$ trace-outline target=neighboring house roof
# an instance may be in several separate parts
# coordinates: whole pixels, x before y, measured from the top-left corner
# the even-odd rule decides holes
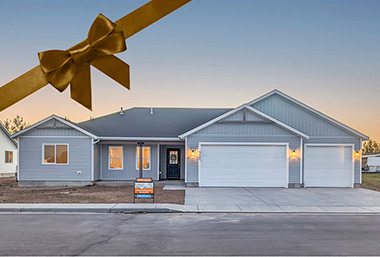
[[[225,113],[231,109],[186,108],[185,108],[133,108],[123,111],[123,115],[119,112],[77,124],[84,129],[90,131],[98,136],[102,139],[130,139],[147,138],[167,140],[174,139],[178,140],[178,135],[182,134],[211,120]]]
[[[194,133],[215,123],[245,108],[259,116],[278,125],[280,127],[295,134],[307,139],[309,139],[309,136],[277,120],[270,116],[265,114],[254,108],[248,105],[244,104],[234,109],[207,122],[179,136],[180,138],[184,138]]]
[[[9,132],[5,127],[1,121],[0,122],[0,130],[2,130],[6,136],[10,139],[15,146],[17,146],[17,142],[12,138],[11,139],[11,134]]]
[[[62,123],[86,135],[95,139],[97,139],[99,138],[95,135],[81,128],[74,123],[64,119],[60,117],[55,115],[52,115],[24,129],[19,132],[12,135],[11,138],[17,138],[25,134],[31,130],[41,125],[42,124],[47,122],[53,119],[57,120]]]
[[[277,89],[275,89],[264,95],[255,99],[248,103],[246,104],[248,105],[252,105],[274,94],[277,94],[288,100],[293,103],[309,111],[314,114],[344,130],[365,140],[369,140],[369,137],[357,131],[338,121],[330,117],[299,101],[293,98]]]

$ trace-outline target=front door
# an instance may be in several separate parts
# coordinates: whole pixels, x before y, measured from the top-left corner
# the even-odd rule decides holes
[[[180,179],[180,149],[167,149],[167,179]]]

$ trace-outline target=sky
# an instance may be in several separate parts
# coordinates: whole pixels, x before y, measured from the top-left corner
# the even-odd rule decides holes
[[[20,114],[28,122],[33,123],[53,114],[78,122],[132,107],[188,107],[233,108],[250,101],[272,90],[277,89],[369,136],[380,142],[380,0],[365,1],[323,0],[282,1],[268,0],[194,0],[186,5],[126,40],[128,50],[116,55],[131,66],[131,91],[127,89],[92,67],[93,112],[88,110],[70,98],[69,89],[61,93],[49,85],[1,112],[0,117],[2,121]],[[34,0],[0,0],[0,87],[32,68],[38,65],[37,53],[45,50],[58,49],[65,50],[86,38],[88,30],[96,16],[100,13],[115,21],[146,3],[146,0]]]

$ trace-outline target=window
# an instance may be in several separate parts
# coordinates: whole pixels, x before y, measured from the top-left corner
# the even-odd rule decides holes
[[[13,163],[13,152],[11,151],[5,151],[5,163]]]
[[[143,170],[150,170],[150,147],[143,147],[143,153],[142,164]],[[137,147],[136,160],[136,169],[139,170],[140,168],[140,147]]]
[[[109,149],[109,169],[112,169],[119,170],[123,169],[123,147],[121,146],[110,146]]]
[[[68,144],[43,144],[43,164],[68,164]]]

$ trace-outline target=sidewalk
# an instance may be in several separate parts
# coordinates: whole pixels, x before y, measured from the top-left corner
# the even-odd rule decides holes
[[[58,213],[315,213],[328,214],[337,213],[360,214],[380,214],[380,207],[360,206],[265,206],[243,205],[186,205],[164,204],[156,204],[149,203],[145,204],[0,204],[0,213],[12,213],[45,212]]]

